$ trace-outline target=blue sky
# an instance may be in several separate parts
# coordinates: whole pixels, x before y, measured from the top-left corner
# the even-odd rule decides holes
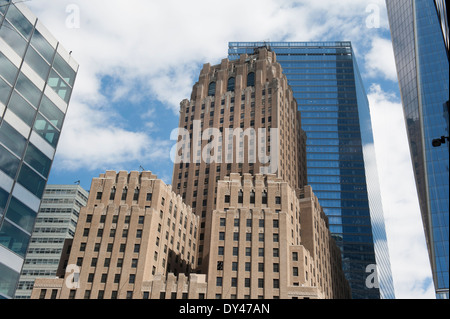
[[[179,1],[129,0],[125,2],[114,0],[31,0],[26,3],[38,17],[80,64],[80,68],[62,134],[49,180],[50,184],[72,184],[79,179],[82,186],[88,190],[92,178],[108,170],[138,170],[142,167],[155,173],[167,183],[171,183],[173,164],[170,159],[170,150],[174,143],[170,138],[170,132],[178,126],[178,108],[181,100],[190,98],[191,90],[204,63],[216,64],[227,57],[228,41],[352,41],[371,106],[372,122],[395,289],[398,298],[434,298],[433,288],[409,154],[384,0],[332,0],[310,1],[270,0],[226,1],[204,0]]]

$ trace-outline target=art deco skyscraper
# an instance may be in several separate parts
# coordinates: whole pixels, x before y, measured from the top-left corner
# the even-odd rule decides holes
[[[268,47],[277,54],[277,60],[280,64],[294,93],[302,119],[302,128],[307,134],[307,145],[306,149],[308,181],[329,219],[331,231],[341,249],[344,269],[355,299],[378,298],[394,298],[394,293],[381,199],[377,174],[370,116],[369,105],[355,56],[350,42],[230,42],[229,47],[229,56],[231,60],[238,59],[240,54],[253,52],[255,48]],[[372,268],[376,263],[380,288],[366,286],[367,270]]]
[[[204,65],[198,81],[194,86],[190,101],[185,100],[181,103],[179,132],[183,147],[177,150],[179,161],[174,166],[173,179],[172,184],[175,192],[179,193],[196,214],[201,216],[201,222],[198,265],[204,274],[207,271],[211,231],[212,213],[216,203],[217,181],[222,180],[231,173],[275,174],[287,182],[295,189],[306,185],[305,136],[301,128],[300,116],[295,99],[274,53],[263,49],[256,54],[242,56],[234,63],[225,58],[221,64],[214,66]]]
[[[437,297],[448,299],[449,295],[449,141],[449,72],[448,49],[448,23],[446,17],[444,1],[412,0],[386,1],[390,26],[405,120],[419,201]]]
[[[13,3],[8,0],[0,0],[0,298],[9,298],[13,297],[36,217],[55,153],[79,65],[23,3]]]

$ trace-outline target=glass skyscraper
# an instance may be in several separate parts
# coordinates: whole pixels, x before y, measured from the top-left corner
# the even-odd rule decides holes
[[[446,28],[440,23],[447,20],[441,9],[446,7],[444,1],[415,0],[395,0],[386,2],[391,32],[403,107],[422,218],[426,237],[437,298],[449,298],[449,292],[449,127],[449,65],[446,47],[448,43],[448,21]],[[433,141],[442,137],[447,140],[438,147],[433,146]]]
[[[13,298],[37,214],[55,153],[78,68],[78,64],[74,60],[25,5],[7,0],[0,0],[0,298]]]
[[[369,106],[354,54],[350,42],[229,42],[229,59],[235,59],[244,53],[251,54],[256,47],[270,47],[277,55],[277,60],[281,65],[294,92],[302,118],[302,127],[307,136],[307,163],[308,183],[312,188],[329,219],[331,231],[341,250],[344,271],[352,289],[352,298],[360,299],[394,298],[394,292],[380,195],[375,160]],[[377,269],[379,286],[370,283],[371,269]]]

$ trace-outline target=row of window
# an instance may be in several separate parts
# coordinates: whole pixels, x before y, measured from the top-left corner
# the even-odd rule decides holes
[[[247,76],[247,87],[251,87],[255,86],[255,74],[254,72],[250,72]],[[234,91],[235,89],[235,77],[230,77],[227,82],[227,91]],[[208,96],[215,96],[216,90],[216,82],[211,82],[208,87]]]
[[[255,191],[252,190],[249,195],[249,198],[250,204],[255,204]],[[238,203],[242,204],[243,202],[243,198],[244,198],[242,190],[239,190],[238,195]],[[267,192],[265,191],[263,191],[261,200],[262,200],[262,204],[267,204]],[[280,205],[281,205],[281,197],[279,196],[275,196],[275,204]],[[225,203],[230,203],[231,197],[231,195],[225,195],[224,200]]]

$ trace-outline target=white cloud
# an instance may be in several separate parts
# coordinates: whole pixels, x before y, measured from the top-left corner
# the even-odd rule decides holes
[[[111,169],[129,162],[137,161],[142,162],[155,159],[162,160],[169,160],[170,143],[153,139],[142,132],[134,132],[128,131],[118,126],[112,120],[112,115],[108,112],[90,109],[85,104],[74,102],[71,106],[61,135],[61,139],[58,148],[58,159],[55,163],[57,169],[69,171],[80,169],[92,170],[99,169]]]
[[[382,76],[385,79],[392,81],[397,81],[397,75],[392,43],[390,40],[378,37],[372,39],[371,47],[370,51],[366,54],[365,59],[366,65],[367,75],[373,78],[378,76]]]
[[[374,84],[370,89],[368,96],[370,104],[374,136],[384,213],[391,260],[391,264],[397,298],[401,299],[418,298],[429,298],[434,299],[434,289],[431,279],[430,267],[415,185],[401,104],[395,95],[384,92],[379,85]]]

